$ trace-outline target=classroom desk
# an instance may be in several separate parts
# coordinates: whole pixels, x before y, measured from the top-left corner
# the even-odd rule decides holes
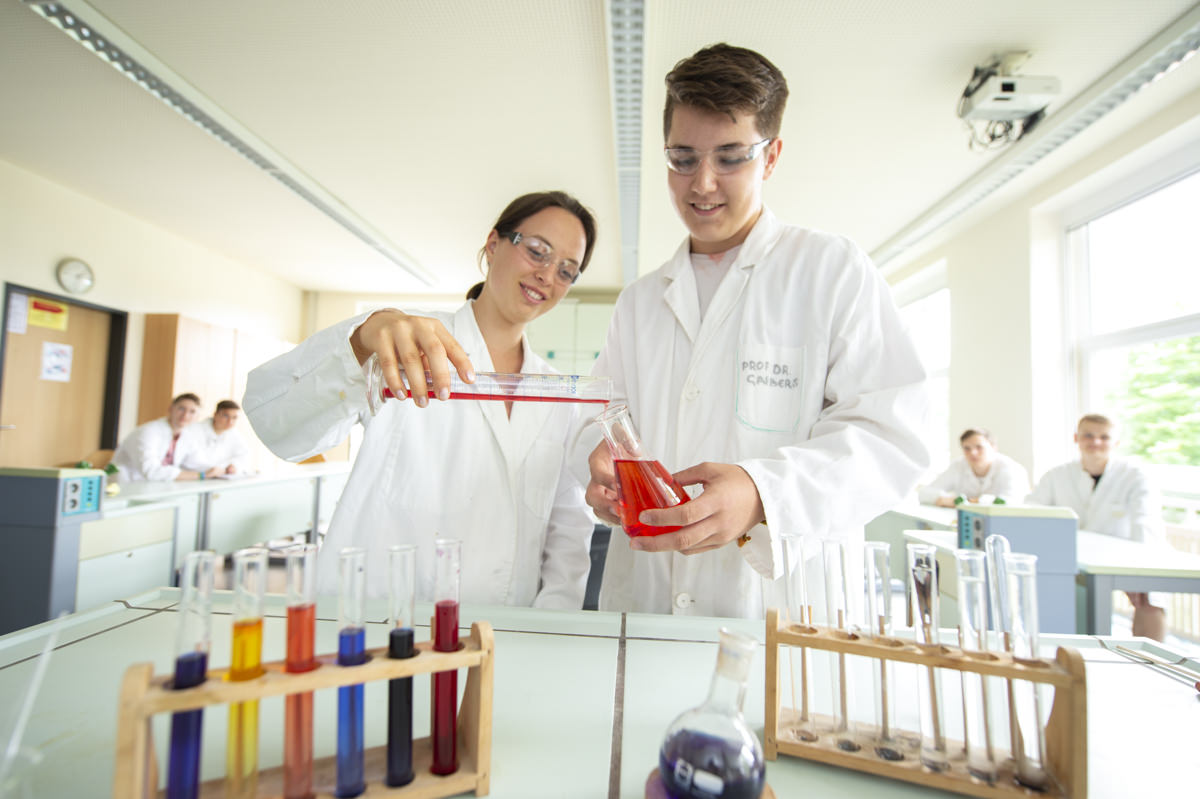
[[[1080,529],[1077,534],[1078,583],[1084,588],[1085,632],[1096,635],[1111,635],[1112,592],[1118,590],[1200,593],[1200,556],[1172,549],[1148,547],[1136,542]],[[924,530],[905,533],[908,539],[934,544],[943,550],[953,550],[957,545],[957,533],[953,531]]]
[[[461,624],[484,618],[495,627],[495,689],[491,794],[496,799],[579,798],[640,799],[665,729],[676,715],[704,700],[715,661],[717,628],[723,624],[764,638],[760,621],[464,606]],[[112,777],[118,687],[126,667],[149,660],[160,674],[171,667],[178,591],[162,589],[66,618],[24,741],[41,752],[42,761],[32,774],[37,797],[108,795]],[[1087,663],[1090,797],[1175,795],[1200,782],[1200,759],[1195,758],[1193,732],[1200,723],[1200,702],[1194,689],[1108,650],[1111,641],[1089,636],[1043,637],[1044,655],[1060,642],[1080,649]],[[779,797],[914,797],[947,794],[873,776],[783,756],[767,763],[767,779]],[[50,625],[45,624],[0,637],[0,697],[23,697]],[[226,709],[218,706],[204,711],[203,778],[218,778],[223,770]],[[281,762],[283,701],[278,697],[261,701],[260,764],[268,768]],[[315,696],[316,757],[334,753],[335,691],[322,691]],[[217,591],[210,666],[227,666],[230,654],[230,594]],[[744,712],[751,727],[761,733],[764,715],[764,660],[760,649],[748,685]],[[268,661],[283,655],[285,628],[283,597],[269,596],[264,641]],[[385,740],[384,685],[366,685],[367,746],[378,746]],[[317,650],[324,654],[336,649],[336,602],[318,602]],[[428,735],[429,679],[414,680],[414,733]],[[367,646],[383,646],[387,633],[379,603],[368,604]],[[153,726],[162,777],[168,719],[156,716]],[[1141,638],[1125,644],[1168,657],[1173,654]],[[1184,665],[1200,674],[1200,661],[1183,660]],[[418,603],[417,618],[427,618],[429,606]],[[901,726],[915,723],[900,708]]]

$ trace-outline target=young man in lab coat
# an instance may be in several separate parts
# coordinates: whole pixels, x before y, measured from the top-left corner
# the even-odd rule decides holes
[[[1080,529],[1129,539],[1158,546],[1167,546],[1161,519],[1161,500],[1144,469],[1133,460],[1111,456],[1119,442],[1113,422],[1101,414],[1087,414],[1080,419],[1073,438],[1080,451],[1080,458],[1053,468],[1041,478],[1028,501],[1037,504],[1071,507],[1077,515]],[[1132,633],[1162,641],[1165,627],[1164,597],[1158,594],[1126,592],[1134,608]]]
[[[217,475],[215,470],[209,471],[183,468],[182,464],[202,446],[200,438],[190,429],[200,409],[200,400],[194,393],[184,393],[173,399],[166,416],[140,425],[122,441],[113,455],[112,462],[117,467],[119,482],[196,480]]]
[[[241,408],[237,402],[227,399],[219,402],[212,417],[196,424],[194,430],[201,440],[201,448],[184,464],[189,468],[200,470],[216,469],[223,475],[245,474],[248,468],[249,448],[235,428],[240,416]]]
[[[614,538],[607,555],[600,600],[601,609],[718,616],[761,617],[764,611],[761,578],[782,576],[781,535],[792,531],[807,539],[810,569],[822,538],[862,542],[864,524],[912,490],[929,461],[918,433],[925,410],[924,371],[885,285],[865,253],[846,238],[784,224],[763,205],[763,187],[781,161],[782,141],[779,132],[788,91],[784,76],[757,52],[722,44],[704,49],[678,64],[668,76],[664,126],[668,187],[689,235],[668,263],[627,287],[619,297],[604,348],[592,373],[614,378],[614,401],[627,403],[648,451],[690,488],[694,499],[677,507],[642,512],[642,523],[682,528],[653,537]],[[603,443],[590,452],[587,499],[600,518],[618,524],[612,460]]]

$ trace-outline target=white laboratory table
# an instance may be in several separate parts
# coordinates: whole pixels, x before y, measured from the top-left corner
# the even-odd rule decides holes
[[[664,730],[677,714],[703,701],[715,662],[717,630],[722,623],[764,638],[763,623],[754,621],[464,606],[461,624],[484,618],[495,627],[495,688],[491,796],[501,799],[563,798],[640,799]],[[160,674],[172,666],[177,590],[162,589],[66,618],[24,741],[43,758],[31,776],[38,797],[108,795],[112,777],[118,690],[123,672],[131,663],[149,661]],[[1080,649],[1087,663],[1090,797],[1182,795],[1200,783],[1200,761],[1194,755],[1194,732],[1200,724],[1200,704],[1195,689],[1108,650],[1111,641],[1081,636],[1044,638],[1044,655],[1062,642]],[[913,797],[945,794],[894,781],[783,756],[767,763],[767,779],[779,797]],[[46,624],[0,637],[0,693],[6,706],[23,696],[50,625]],[[218,706],[204,711],[203,778],[218,778],[223,771],[226,711]],[[282,698],[261,701],[260,764],[269,768],[281,762]],[[317,758],[335,752],[335,691],[322,691],[315,698]],[[218,591],[210,667],[224,667],[230,660],[230,595]],[[285,630],[283,597],[269,597],[264,639],[266,660],[282,658]],[[373,682],[367,686],[367,746],[381,745],[385,739],[385,687]],[[761,734],[764,715],[764,660],[758,652],[744,705],[748,723]],[[336,648],[335,603],[322,600],[318,607],[317,650],[328,654]],[[415,735],[428,735],[428,679],[414,680]],[[380,605],[369,604],[368,647],[384,646],[387,630]],[[166,717],[156,717],[154,727],[161,777],[165,777]],[[1162,655],[1171,654],[1140,638],[1126,644]],[[1200,662],[1180,659],[1185,666],[1200,673]],[[417,618],[425,618],[430,608],[419,604]]]
[[[1085,621],[1087,634],[1106,635],[1111,634],[1112,594],[1115,590],[1200,593],[1200,556],[1168,548],[1153,547],[1127,540],[1080,529],[1077,534],[1078,583],[1084,588]],[[943,551],[953,550],[957,545],[957,531],[915,530],[905,534],[908,539],[933,544]]]

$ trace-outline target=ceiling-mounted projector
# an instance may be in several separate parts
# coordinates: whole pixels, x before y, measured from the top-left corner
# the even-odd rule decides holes
[[[969,121],[983,120],[1010,121],[1022,120],[1044,109],[1062,91],[1058,78],[992,74],[970,94],[962,97],[958,116]]]

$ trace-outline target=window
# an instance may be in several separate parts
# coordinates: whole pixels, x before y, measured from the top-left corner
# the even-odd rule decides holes
[[[931,460],[930,475],[937,475],[947,467],[951,458],[951,440],[949,404],[950,389],[949,380],[951,351],[950,290],[945,287],[945,261],[940,262],[895,286],[894,292],[902,318],[913,340],[928,376],[929,414],[924,439],[930,451]]]
[[[1196,209],[1200,207],[1200,171],[1195,171],[1068,230],[1067,246],[1073,273],[1067,284],[1075,287],[1075,363],[1080,412],[1101,412],[1115,417],[1121,424],[1122,451],[1151,463],[1163,490],[1180,490],[1200,472],[1200,232]]]

